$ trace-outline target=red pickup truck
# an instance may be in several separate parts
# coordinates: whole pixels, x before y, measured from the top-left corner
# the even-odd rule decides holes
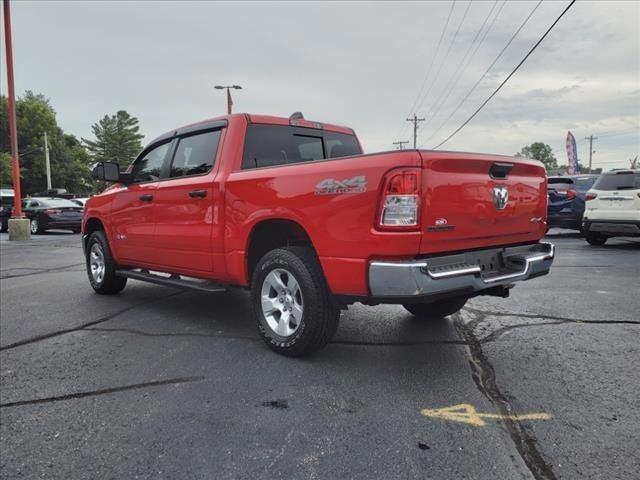
[[[129,278],[178,287],[220,292],[229,286],[249,287],[259,332],[271,349],[289,356],[303,355],[327,345],[336,330],[341,310],[352,302],[402,304],[412,315],[436,319],[459,311],[470,297],[481,295],[507,296],[513,283],[548,273],[553,260],[554,246],[539,241],[546,231],[546,172],[541,163],[528,159],[454,152],[412,150],[365,154],[352,129],[309,121],[298,113],[286,118],[236,113],[173,130],[152,141],[124,173],[112,162],[97,163],[93,177],[115,184],[86,203],[82,228],[88,278],[94,290],[103,295],[120,293]]]

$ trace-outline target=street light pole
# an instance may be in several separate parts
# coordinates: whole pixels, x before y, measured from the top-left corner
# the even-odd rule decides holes
[[[51,172],[50,159],[48,141],[47,133],[45,130],[44,134],[45,154],[46,178],[47,176],[47,189],[48,191],[52,189]]]
[[[216,85],[214,88],[219,90],[226,89],[227,93],[227,112],[230,116],[232,113],[232,107],[233,103],[230,91],[232,89],[242,89],[242,87],[238,85],[232,85],[228,86]]]
[[[20,174],[16,119],[15,102],[12,47],[12,43],[9,0],[3,0],[4,26],[6,53],[8,99],[8,119],[10,135],[14,197],[13,218],[23,218],[21,202],[20,179]]]

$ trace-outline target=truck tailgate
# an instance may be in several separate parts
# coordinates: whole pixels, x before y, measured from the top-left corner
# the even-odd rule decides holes
[[[420,253],[425,254],[437,252],[463,250],[537,241],[544,235],[546,228],[546,209],[547,197],[546,172],[541,162],[521,158],[449,152],[420,151],[423,161],[422,187],[423,197],[421,217],[423,229]]]

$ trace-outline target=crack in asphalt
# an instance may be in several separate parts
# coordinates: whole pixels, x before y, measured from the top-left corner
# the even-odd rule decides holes
[[[19,267],[2,270],[1,272],[16,270],[36,270],[34,271],[22,274],[8,275],[1,275],[0,280],[24,277],[54,272],[62,271],[69,268],[74,267],[86,265],[83,263],[75,263],[77,264],[66,265],[68,266],[53,267],[48,269],[44,269],[24,268]]]
[[[251,340],[259,340],[258,337],[219,333],[214,334],[204,333],[172,332],[163,332],[157,333],[145,332],[141,330],[128,328],[104,328],[98,327],[96,328],[86,328],[85,331],[112,332],[119,332],[148,337],[200,337],[225,338]]]
[[[191,376],[189,377],[181,377],[170,379],[135,384],[88,391],[71,393],[63,395],[27,400],[13,401],[15,402],[0,403],[0,408],[4,408],[28,405],[41,404],[73,399],[77,399],[126,391],[148,388],[156,386],[170,385],[202,381],[206,377],[202,376]]]
[[[557,316],[538,314],[531,314],[512,312],[502,312],[482,310],[466,306],[464,310],[474,314],[482,316],[509,317],[516,317],[557,321],[560,323],[596,324],[625,324],[640,325],[640,320],[588,320]],[[480,322],[476,320],[474,321],[474,325]],[[479,320],[482,321],[483,317]]]
[[[89,330],[89,327],[106,322],[124,313],[133,309],[155,301],[157,300],[154,299],[132,305],[108,315],[92,321],[90,321],[74,327],[32,337],[22,340],[0,347],[0,351],[12,349],[17,347],[34,343],[73,332],[85,330]],[[178,295],[184,292],[177,292],[164,297],[164,299]]]
[[[112,332],[117,332],[143,336],[148,337],[201,337],[238,339],[256,341],[261,340],[256,336],[248,336],[219,333],[214,334],[202,333],[172,332],[163,332],[153,333],[131,328],[104,328],[98,327],[96,328],[86,328],[85,331]],[[467,345],[467,342],[460,340],[438,340],[387,342],[369,342],[353,340],[332,340],[329,344],[342,345],[365,346],[412,346],[432,344],[444,344]]]
[[[533,475],[538,480],[555,480],[556,478],[551,466],[545,462],[537,447],[535,437],[529,433],[523,424],[517,419],[517,415],[507,397],[498,387],[494,368],[483,351],[481,342],[474,334],[471,327],[466,323],[458,313],[454,318],[454,326],[460,336],[468,342],[470,354],[469,364],[471,368],[472,377],[479,391],[492,403],[498,407],[502,416],[501,420],[505,426],[519,454]]]

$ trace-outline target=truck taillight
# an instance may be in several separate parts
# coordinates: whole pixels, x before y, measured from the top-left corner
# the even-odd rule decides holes
[[[570,200],[575,199],[577,195],[576,196],[576,192],[577,191],[569,189],[571,190],[567,190],[567,199]]]
[[[597,198],[597,194],[592,192],[589,192],[585,194],[585,201],[593,200],[593,199]]]
[[[381,198],[381,204],[378,227],[382,229],[395,230],[415,230],[419,223],[420,185],[420,168],[404,168],[393,170],[386,175]]]

